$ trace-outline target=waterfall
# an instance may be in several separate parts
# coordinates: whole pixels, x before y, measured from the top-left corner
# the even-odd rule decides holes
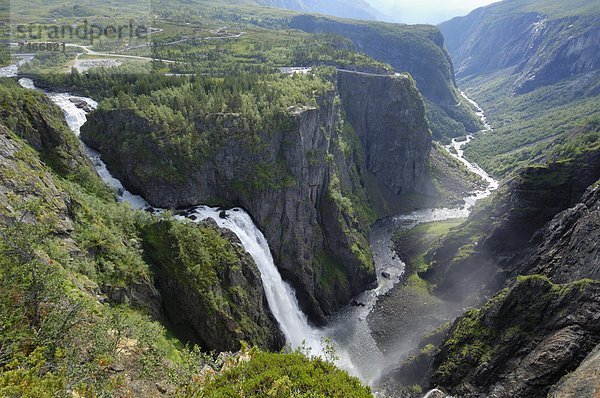
[[[488,187],[465,198],[465,205],[455,209],[430,209],[417,211],[411,214],[393,217],[377,224],[374,228],[371,244],[374,250],[378,277],[385,271],[389,278],[379,277],[379,288],[364,293],[356,298],[364,307],[348,307],[335,316],[327,329],[316,328],[311,325],[299,305],[293,288],[283,280],[275,265],[267,240],[245,211],[238,208],[225,211],[205,206],[197,206],[189,215],[190,219],[197,222],[211,218],[222,228],[228,229],[235,233],[248,253],[252,256],[260,272],[269,307],[291,348],[305,347],[313,355],[323,355],[322,339],[329,336],[334,338],[333,343],[340,343],[344,346],[335,345],[336,353],[340,358],[336,364],[370,384],[376,381],[377,377],[395,356],[379,351],[366,319],[380,296],[394,287],[403,273],[404,265],[392,250],[391,235],[398,225],[412,226],[425,222],[467,217],[476,201],[489,195],[499,184],[479,167],[469,162],[464,156],[463,147],[474,137],[470,136],[464,141],[454,140],[446,148],[472,171],[478,174],[488,182]],[[119,180],[112,176],[98,153],[81,143],[101,178],[117,192],[118,200],[128,203],[135,209],[147,209],[151,207],[143,198],[127,191]],[[63,110],[68,124],[75,135],[79,136],[80,130],[87,120],[87,112],[77,107],[70,99],[84,100],[92,109],[98,104],[90,98],[73,96],[68,93],[44,93]],[[22,78],[18,81],[23,87],[38,90],[31,79]],[[477,106],[486,131],[491,130],[481,109]],[[154,209],[156,213],[164,209]],[[472,104],[477,105],[465,96]]]
[[[98,106],[97,102],[90,98],[74,96],[67,93],[55,93],[45,92],[37,88],[32,80],[28,78],[21,78],[18,83],[23,87],[44,92],[50,100],[63,110],[68,126],[77,137],[79,137],[81,128],[87,121],[87,115],[86,111],[77,107],[70,99],[80,100],[86,102],[93,110]],[[119,201],[129,203],[132,208],[137,209],[145,209],[151,206],[141,197],[133,194],[126,190],[120,181],[112,176],[106,165],[101,159],[100,154],[90,148],[81,141],[80,141],[86,153],[92,162],[98,174],[107,185],[116,191]]]
[[[329,329],[320,329],[311,325],[300,307],[293,288],[283,280],[274,262],[267,240],[252,220],[249,214],[239,207],[229,210],[222,210],[205,206],[197,206],[188,217],[198,222],[208,219],[213,219],[219,227],[231,230],[240,240],[245,249],[252,257],[260,272],[263,286],[269,307],[286,339],[287,344],[291,349],[302,348],[308,355],[324,356],[325,340],[333,331]],[[337,345],[335,341],[330,341],[338,358],[336,364],[356,376],[363,376],[354,363],[348,351],[343,347]]]
[[[321,340],[322,335],[319,330],[310,326],[306,316],[300,308],[294,292],[290,285],[283,280],[276,267],[266,239],[262,233],[256,226],[249,215],[239,207],[221,213],[220,209],[204,206],[195,207],[193,214],[200,220],[211,218],[216,221],[219,227],[228,229],[234,232],[240,240],[247,252],[251,255],[259,269],[268,303],[270,308],[286,338],[287,344],[294,348],[301,347],[303,344],[315,354],[320,352]]]
[[[219,227],[228,229],[235,233],[248,253],[252,256],[260,272],[269,307],[285,336],[287,345],[292,349],[304,348],[312,355],[323,356],[323,340],[326,336],[326,331],[312,326],[300,307],[293,288],[283,280],[276,267],[266,239],[247,213],[238,207],[224,212],[225,218],[221,218],[222,212],[218,209],[205,206],[197,206],[188,218],[197,222],[211,218],[217,223]],[[81,127],[87,122],[87,115],[86,111],[76,106],[71,99],[84,101],[92,108],[97,108],[97,102],[89,98],[74,96],[67,93],[56,93],[44,92],[53,102],[63,110],[67,123],[75,135],[79,138]],[[81,142],[85,151],[90,158],[96,170],[105,183],[116,191],[119,200],[128,203],[135,209],[147,209],[152,207],[142,198],[127,191],[119,180],[113,177],[102,160],[99,153],[91,149]],[[347,353],[336,346],[336,353],[340,358],[339,365],[354,373],[354,367]],[[24,88],[39,90],[31,79],[23,78],[18,81]],[[154,212],[158,213],[165,210],[154,208]]]

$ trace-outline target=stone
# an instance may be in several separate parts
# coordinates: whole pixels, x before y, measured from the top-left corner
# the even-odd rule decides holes
[[[193,379],[200,384],[201,384],[205,382],[210,378],[217,374],[217,373],[213,368],[208,365],[205,364],[197,376]]]
[[[599,369],[600,359],[600,344],[592,351],[575,371],[562,378],[560,382],[553,386],[547,398],[568,398],[597,397],[600,392],[600,373]]]
[[[162,394],[167,394],[169,390],[164,382],[157,382],[155,385],[158,391]]]
[[[123,364],[119,363],[111,363],[109,367],[110,370],[117,373],[124,372],[125,368]]]

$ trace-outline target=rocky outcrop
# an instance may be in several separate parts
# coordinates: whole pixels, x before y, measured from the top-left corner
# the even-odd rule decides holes
[[[541,397],[565,374],[575,369],[600,341],[598,318],[600,299],[598,239],[600,202],[600,157],[598,151],[590,151],[573,158],[547,160],[548,164],[526,168],[505,184],[492,200],[476,211],[469,220],[445,239],[440,246],[429,254],[435,259],[430,269],[421,275],[432,283],[434,293],[447,300],[471,305],[485,302],[481,310],[470,311],[456,320],[451,327],[423,340],[419,351],[385,379],[387,384],[405,386],[416,384],[426,387],[440,386],[454,396]],[[485,296],[496,295],[488,302]]]
[[[577,280],[577,272],[561,265],[576,260],[575,254],[580,253],[575,245],[567,243],[570,238],[582,239],[583,233],[576,232],[575,236],[566,234],[562,254],[575,249],[571,260],[557,256],[546,265],[545,261],[561,250],[556,244],[559,235],[552,234],[552,230],[568,231],[573,225],[569,215],[587,208],[585,203],[578,204],[589,186],[600,178],[600,153],[594,151],[566,161],[555,161],[543,166],[534,166],[523,169],[518,176],[506,182],[492,200],[474,212],[465,225],[454,234],[448,237],[434,253],[432,266],[423,276],[436,286],[435,294],[452,301],[461,301],[470,296],[474,303],[480,300],[481,287],[493,294],[510,278],[523,273],[543,271],[550,276],[554,276],[549,267],[554,268],[556,273],[573,272],[572,277],[552,279],[559,283]],[[584,212],[579,222],[594,225],[595,216],[593,210],[589,214]],[[589,255],[583,255],[582,262],[593,260],[595,255],[592,250]],[[583,241],[577,241],[577,245],[590,248]],[[543,230],[539,230],[558,215],[556,219]],[[595,266],[585,266],[584,270],[591,272]],[[592,200],[592,193],[586,200]],[[566,210],[566,214],[558,214]]]
[[[74,175],[79,172],[91,169],[91,163],[85,154],[77,138],[73,135],[65,124],[62,112],[55,107],[48,98],[39,93],[29,92],[27,96],[17,97],[12,101],[16,101],[11,108],[6,107],[0,110],[0,119],[5,120],[13,132],[23,139],[33,148],[39,152],[43,161],[56,172],[62,176]]]
[[[43,163],[39,159],[22,141],[17,140],[14,134],[0,123],[0,208],[1,212],[0,221],[7,221],[6,217],[20,217],[21,211],[20,207],[27,202],[39,200],[43,206],[48,206],[56,211],[56,233],[61,234],[67,234],[73,231],[75,225],[70,217],[70,209],[71,203],[69,197],[57,187],[48,171],[44,169]],[[25,220],[29,221],[29,217],[24,216]]]
[[[547,275],[555,283],[564,283],[584,278],[600,280],[600,185],[596,184],[587,190],[581,202],[559,214],[541,230],[537,232],[532,240],[535,245],[524,264],[522,273]]]
[[[542,12],[527,6],[526,2],[503,2],[479,9],[464,17],[460,17],[439,25],[446,38],[446,44],[456,65],[457,77],[461,78],[488,74],[511,67],[514,75],[514,90],[519,93],[526,93],[540,87],[556,83],[567,78],[600,70],[600,20],[593,6],[581,3],[570,5],[561,3],[565,8],[561,10],[556,6],[548,6]]]
[[[554,285],[547,278],[540,276],[520,277],[515,284],[491,300],[480,310],[474,310],[457,319],[444,336],[443,344],[425,350],[416,358],[408,361],[404,366],[408,369],[420,369],[425,376],[422,380],[415,372],[403,372],[406,382],[441,387],[453,396],[468,397],[487,396],[500,398],[517,397],[545,397],[553,384],[559,381],[563,375],[576,369],[581,362],[600,341],[600,282],[588,280],[564,285]]]
[[[287,113],[289,131],[260,131],[260,145],[250,141],[242,126],[237,124],[235,114],[210,116],[196,123],[198,134],[218,123],[224,130],[210,157],[202,163],[174,167],[176,155],[156,144],[151,137],[153,129],[149,121],[128,110],[101,111],[92,115],[81,134],[88,144],[101,152],[109,167],[130,190],[141,194],[152,204],[160,207],[179,208],[204,203],[245,208],[266,236],[280,272],[295,287],[300,303],[314,321],[322,323],[325,315],[348,303],[353,296],[374,284],[375,274],[367,236],[373,213],[366,194],[366,173],[372,170],[381,185],[396,193],[428,188],[426,165],[430,139],[421,100],[412,83],[406,77],[374,76],[345,72],[340,78],[340,93],[349,125],[357,125],[357,132],[347,131],[339,115],[340,109],[336,100],[337,90],[319,97],[317,107],[291,107]],[[352,82],[361,87],[367,101],[351,96]],[[130,156],[130,142],[135,141],[146,156]],[[352,144],[359,133],[365,146]],[[372,111],[380,119],[375,122],[372,116],[363,117]],[[399,165],[400,171],[385,168]],[[366,152],[370,163],[365,166]],[[377,110],[368,103],[379,105]]]
[[[215,350],[219,352],[239,350],[242,340],[262,348],[277,351],[284,346],[285,340],[268,306],[259,271],[251,257],[245,250],[235,235],[229,231],[219,229],[214,222],[206,222],[198,226],[194,224],[182,225],[178,222],[163,221],[149,225],[144,231],[144,254],[153,268],[155,283],[161,297],[161,308],[172,330],[181,340],[199,344],[206,350]],[[207,255],[211,263],[206,265]]]
[[[408,76],[388,76],[338,71],[338,86],[345,114],[345,118],[353,127],[361,142],[365,157],[366,168],[382,186],[399,195],[403,193],[415,192],[427,195],[433,194],[433,188],[427,165],[431,144],[431,135],[425,119],[425,109],[415,84]]]
[[[573,398],[596,397],[600,391],[600,375],[598,371],[598,365],[600,362],[600,346],[597,346],[588,356],[575,371],[567,375],[556,385],[552,389],[548,395],[548,398]]]

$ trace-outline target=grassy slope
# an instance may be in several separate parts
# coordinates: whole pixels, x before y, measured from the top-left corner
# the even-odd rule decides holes
[[[406,262],[409,271],[407,274],[426,271],[429,265],[427,259],[429,251],[433,250],[437,243],[452,231],[454,227],[460,226],[465,220],[463,219],[427,223],[421,224],[413,228],[406,230],[397,230],[393,237],[396,253],[397,251],[401,259]]]
[[[12,142],[16,151],[5,152],[9,161],[0,170],[4,184],[14,187],[14,191],[0,195],[0,211],[2,215],[0,247],[0,283],[3,326],[0,336],[2,351],[0,395],[51,396],[69,387],[83,393],[123,391],[124,383],[109,370],[111,365],[127,366],[132,376],[147,384],[147,373],[154,373],[157,379],[166,378],[166,369],[157,366],[161,358],[182,358],[182,346],[168,336],[167,331],[140,310],[128,307],[102,305],[97,297],[100,285],[126,286],[133,281],[148,283],[150,275],[141,257],[134,225],[142,215],[133,213],[126,206],[116,205],[97,177],[88,172],[60,173],[43,162],[38,152],[4,126],[5,119],[0,124],[1,134]],[[11,86],[13,96],[36,105],[40,100],[37,95],[22,92]],[[20,120],[12,119],[22,133],[30,115],[20,114]],[[2,109],[16,109],[10,97],[3,96]],[[63,145],[61,157],[67,159],[76,154]],[[89,183],[81,186],[73,176],[85,176]],[[63,200],[71,206],[71,210],[65,214]],[[67,230],[72,229],[69,240],[64,237],[66,224]],[[42,112],[54,111],[39,103]],[[73,211],[74,223],[65,218]],[[36,274],[44,275],[43,280],[37,280]]]
[[[600,79],[592,78],[583,90],[575,90],[571,87],[579,78],[538,89],[526,94],[517,96],[508,91],[510,75],[500,72],[491,76],[462,81],[468,94],[481,101],[481,106],[485,109],[495,128],[494,132],[479,137],[466,148],[466,155],[496,177],[503,177],[517,168],[537,159],[552,148],[562,145],[568,138],[568,134],[581,125],[585,124],[599,115],[600,103]]]

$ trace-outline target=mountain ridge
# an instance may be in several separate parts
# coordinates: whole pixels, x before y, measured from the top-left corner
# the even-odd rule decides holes
[[[333,0],[329,1],[311,0],[255,0],[258,5],[304,12],[323,14],[344,18],[363,20],[378,20],[378,11],[371,6],[366,0]]]

